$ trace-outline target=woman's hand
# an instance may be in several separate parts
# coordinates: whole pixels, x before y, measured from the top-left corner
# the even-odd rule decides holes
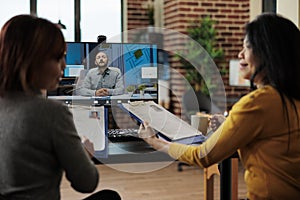
[[[139,137],[145,139],[143,140],[147,140],[149,138],[155,138],[156,136],[156,132],[149,126],[148,122],[143,122],[145,123],[141,124],[138,132]]]
[[[82,139],[82,143],[84,148],[87,152],[90,158],[94,158],[93,157],[95,153],[94,146],[93,144],[88,138],[84,137]]]
[[[210,126],[213,131],[216,131],[223,122],[225,121],[226,117],[224,115],[220,114],[216,114],[212,116],[210,120]]]
[[[155,149],[163,152],[168,153],[168,149],[169,149],[170,142],[163,140],[158,138],[155,131],[151,128],[147,122],[143,122],[145,123],[141,124],[138,132],[140,138],[141,138]]]

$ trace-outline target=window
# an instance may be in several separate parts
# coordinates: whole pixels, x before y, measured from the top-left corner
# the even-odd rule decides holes
[[[105,35],[110,42],[121,42],[120,36],[122,28],[122,0],[81,0],[81,19],[80,23],[81,29],[81,41],[88,42],[97,42],[97,35]],[[54,23],[58,23],[59,19],[67,28],[62,30],[66,41],[73,42],[75,39],[75,9],[74,0],[54,0],[50,1],[42,0],[36,0],[36,12],[37,16],[47,19]],[[30,0],[11,0],[0,6],[0,23],[1,28],[5,22],[13,16],[20,14],[30,14]]]
[[[86,42],[97,42],[97,35],[105,35],[110,42],[122,42],[119,38],[121,33],[121,22],[122,18],[121,13],[121,7],[122,0],[97,0],[99,1],[91,0],[82,0],[81,3],[81,41]],[[113,41],[109,40],[113,38]]]
[[[276,13],[276,1],[278,0],[263,0],[262,11],[265,12],[271,12]]]
[[[5,1],[5,3],[2,3],[0,9],[0,26],[2,27],[6,21],[10,19],[12,17],[19,14],[29,14],[30,12],[30,0],[12,0],[8,1]]]
[[[57,0],[48,1],[42,0],[37,0],[37,15],[40,17],[46,18],[54,23],[58,23],[59,19],[66,27],[66,29],[61,31],[64,33],[65,39],[67,41],[74,41],[75,33],[74,35],[75,30],[74,19],[74,0],[63,0],[65,1]]]
[[[250,0],[250,21],[251,21],[256,18],[256,16],[264,12],[271,12],[276,13],[278,12],[277,8],[279,0]],[[287,3],[283,0],[281,0],[285,3]]]

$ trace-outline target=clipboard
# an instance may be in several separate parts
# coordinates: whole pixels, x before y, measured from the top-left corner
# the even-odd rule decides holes
[[[199,130],[193,127],[189,124],[153,101],[133,101],[135,102],[121,103],[120,107],[124,110],[134,119],[139,123],[144,123],[142,122],[147,121],[151,127],[157,131],[159,136],[164,139],[168,141],[176,142],[184,144],[198,144],[204,142],[206,138]]]
[[[79,135],[79,136],[83,137],[84,136],[88,138],[93,142],[95,151],[95,155],[93,155],[97,158],[107,158],[108,154],[108,143],[106,134],[106,130],[107,112],[105,108],[104,110],[104,106],[94,107],[79,105],[74,105],[70,106],[69,105],[70,110],[72,113],[75,126]]]

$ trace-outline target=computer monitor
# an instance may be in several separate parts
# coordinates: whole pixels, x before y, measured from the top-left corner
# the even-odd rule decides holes
[[[154,100],[157,99],[158,91],[158,54],[157,45],[146,43],[103,43],[99,44],[95,42],[67,42],[66,65],[64,72],[64,78],[78,78],[84,69],[86,73],[90,69],[95,67],[95,56],[100,51],[104,51],[108,55],[109,61],[108,66],[119,68],[123,76],[125,93],[128,86],[134,86],[136,89],[136,93],[138,90],[138,86],[142,84],[146,86],[145,93],[150,93]]]
[[[157,56],[157,49],[156,45],[144,44],[122,44],[123,48],[124,61],[125,79],[125,87],[132,85],[144,84],[152,86],[157,84],[158,74],[157,69],[158,65]]]
[[[64,71],[64,77],[67,78],[75,78],[79,76],[80,75],[80,71],[84,69],[89,69],[88,67],[92,65],[93,61],[90,60],[90,54],[93,50],[93,49],[97,47],[98,43],[88,42],[67,42],[66,62],[66,67]]]

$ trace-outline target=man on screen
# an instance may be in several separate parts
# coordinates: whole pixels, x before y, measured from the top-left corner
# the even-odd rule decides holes
[[[83,82],[83,83],[82,87],[78,91],[80,95],[85,96],[105,96],[118,95],[123,94],[124,90],[124,85],[122,76],[121,72],[119,68],[112,67],[108,67],[108,61],[109,61],[108,57],[106,53],[102,51],[101,51],[96,54],[95,59],[95,65],[96,67],[89,70]]]

